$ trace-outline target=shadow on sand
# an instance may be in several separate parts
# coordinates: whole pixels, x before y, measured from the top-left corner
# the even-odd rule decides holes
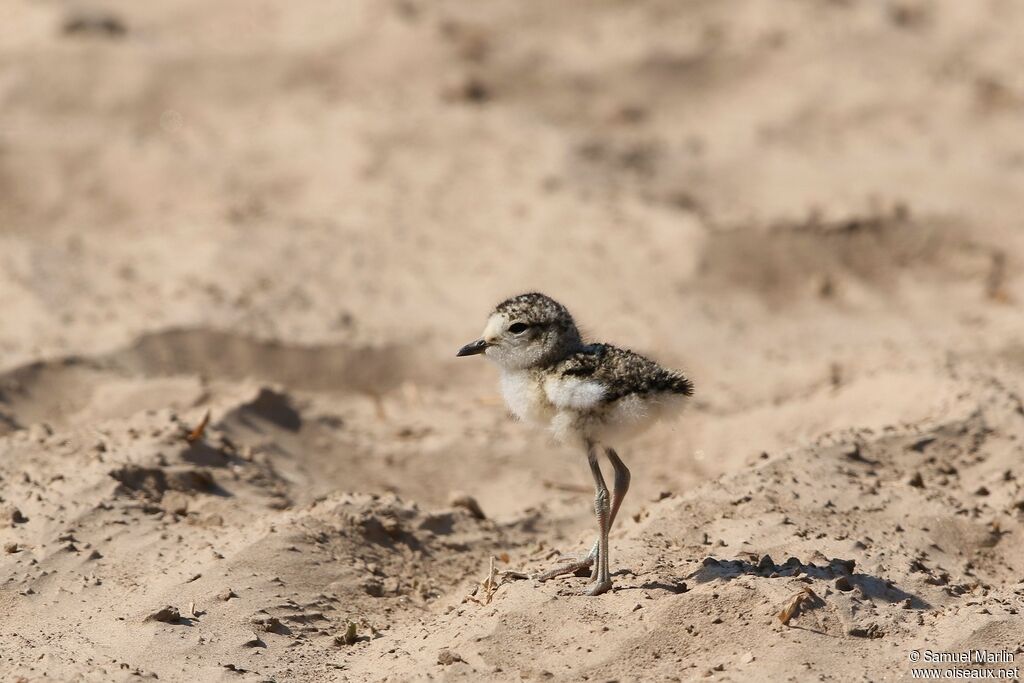
[[[718,580],[730,580],[742,575],[748,575],[771,579],[802,576],[823,581],[834,581],[833,587],[841,592],[856,591],[863,597],[869,599],[880,599],[891,603],[904,602],[911,609],[924,610],[932,607],[928,602],[917,596],[902,590],[886,579],[868,574],[855,572],[855,561],[835,558],[819,563],[805,563],[792,556],[781,564],[776,564],[768,554],[755,561],[739,559],[722,560],[712,557],[705,558],[702,567],[684,578],[701,583]]]

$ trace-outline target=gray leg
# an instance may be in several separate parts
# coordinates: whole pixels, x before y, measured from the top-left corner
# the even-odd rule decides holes
[[[596,561],[599,555],[600,541],[600,536],[594,543],[589,552],[583,555],[569,555],[557,566],[535,577],[542,582],[558,576],[575,573],[583,569],[592,569],[591,576],[591,581],[596,581],[599,573],[599,565]],[[608,525],[610,529],[615,519],[630,485],[630,472],[613,448],[606,448],[605,452],[614,469],[614,481]],[[589,459],[592,449],[588,449]]]
[[[631,477],[630,472],[613,448],[607,447],[605,452],[614,469],[614,478],[609,521],[609,530],[613,525],[622,502],[629,488]],[[592,566],[591,581],[595,581],[598,576],[598,566],[595,562],[598,556],[600,539],[596,539],[590,552],[583,560],[583,566]],[[578,570],[573,568],[573,572]]]
[[[605,452],[613,467],[614,471],[614,480],[610,516],[610,522],[609,527],[613,523],[624,498],[629,488],[631,477],[630,472],[613,448],[606,448]]]
[[[595,481],[595,514],[599,525],[598,555],[596,561],[597,576],[588,587],[585,593],[592,596],[598,595],[610,590],[612,584],[609,571],[609,534],[611,519],[611,512],[610,496],[599,466],[598,457],[595,449],[591,445],[588,449],[588,461]]]

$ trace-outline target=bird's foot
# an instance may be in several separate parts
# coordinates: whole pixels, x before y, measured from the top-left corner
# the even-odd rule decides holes
[[[544,572],[538,574],[534,576],[535,579],[542,582],[560,576],[574,574],[583,570],[591,570],[591,579],[596,578],[596,562],[597,554],[593,549],[590,552],[572,555],[564,555],[560,557],[556,566]]]
[[[595,596],[600,595],[611,590],[613,584],[610,579],[606,579],[603,581],[594,581],[588,585],[582,594],[588,596]]]

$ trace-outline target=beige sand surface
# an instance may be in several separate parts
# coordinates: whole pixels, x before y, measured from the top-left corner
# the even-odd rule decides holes
[[[336,680],[905,680],[911,649],[1010,651],[1024,669],[1024,281],[1024,6],[1009,0],[564,1],[180,0],[176,2],[4,0],[0,4],[0,662],[3,680],[323,681]],[[509,420],[486,362],[453,357],[503,297],[535,288],[564,301],[589,333],[687,370],[698,390],[687,413],[620,449],[635,478],[611,542],[616,591],[596,599],[579,597],[583,577],[538,584],[503,572],[535,572],[592,540],[590,477],[582,457]],[[798,593],[809,598],[786,627],[776,617]],[[484,519],[451,502],[461,494],[478,500]],[[209,414],[202,437],[184,438]],[[484,588],[492,556],[498,579]]]

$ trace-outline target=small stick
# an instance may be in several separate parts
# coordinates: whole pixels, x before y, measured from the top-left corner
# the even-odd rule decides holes
[[[203,437],[211,417],[211,411],[208,409],[199,424],[184,437],[186,441],[191,444],[200,441]]]

